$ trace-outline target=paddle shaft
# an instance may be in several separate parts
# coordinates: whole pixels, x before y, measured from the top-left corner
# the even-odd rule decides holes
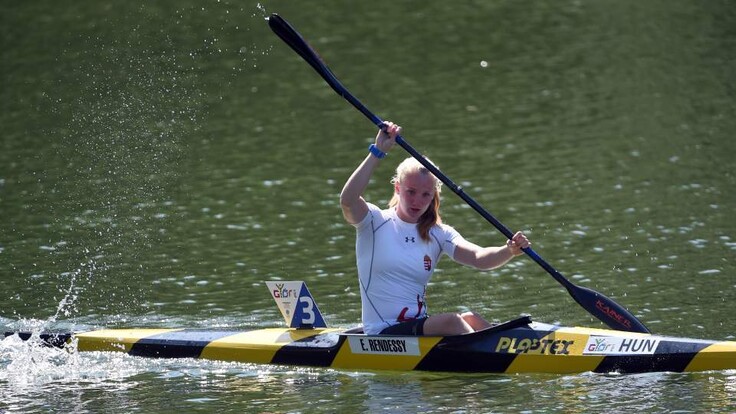
[[[411,155],[416,159],[472,208],[490,223],[508,239],[513,239],[514,233],[464,191],[461,187],[457,185],[448,177],[411,146],[403,137],[397,134],[396,142]],[[522,249],[525,253],[546,270],[559,282],[564,286],[569,289],[570,282],[543,259],[530,247]]]
[[[514,233],[477,202],[460,187],[453,182],[449,177],[431,163],[400,135],[397,135],[395,141],[400,146],[432,173],[443,183],[499,231],[508,239],[512,238]],[[562,275],[547,262],[536,253],[530,246],[522,250],[567,289],[570,290],[572,283]],[[379,128],[383,127],[383,120],[372,112],[356,98],[345,90],[338,94],[342,96]]]
[[[611,299],[591,289],[578,286],[572,283],[543,259],[532,249],[528,247],[522,250],[546,271],[569,292],[573,299],[591,314],[612,328],[628,331],[649,333],[648,329],[633,315],[620,305]],[[290,24],[277,14],[272,14],[269,20],[269,25],[276,34],[317,71],[320,75],[336,92],[350,103],[379,128],[383,127],[383,120],[377,116],[364,105],[343,86],[314,50]],[[509,239],[513,238],[513,233],[489,212],[485,209],[417,151],[401,136],[397,135],[396,142],[478,213]]]

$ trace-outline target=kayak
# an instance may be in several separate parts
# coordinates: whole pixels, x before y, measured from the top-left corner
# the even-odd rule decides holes
[[[361,330],[279,328],[233,331],[172,329],[107,329],[71,334],[43,334],[43,340],[56,345],[73,344],[77,351],[101,351],[124,352],[135,356],[161,358],[194,358],[251,363],[322,367],[351,370],[384,370],[483,373],[576,373],[590,371],[600,373],[633,373],[667,371],[681,372],[736,369],[736,342],[726,341],[722,342],[632,333],[614,330],[556,326],[532,321],[530,317],[522,317],[475,333],[445,337],[374,335],[363,335]]]
[[[552,373],[559,374],[589,372],[604,373],[680,372],[736,369],[736,342],[682,338],[605,329],[560,326],[536,322],[525,316],[474,333],[450,336],[364,335],[361,327],[350,329],[328,328],[304,282],[267,282],[289,327],[234,331],[226,330],[156,329],[106,329],[74,333],[46,333],[39,335],[48,345],[69,347],[79,352],[90,351],[125,352],[133,356],[160,358],[193,358],[250,363],[318,367],[346,370],[378,370],[480,373]],[[20,334],[25,340],[32,335]]]

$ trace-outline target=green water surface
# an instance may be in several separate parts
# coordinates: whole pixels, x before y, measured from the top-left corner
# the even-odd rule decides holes
[[[376,129],[333,91],[268,29],[265,18],[274,11],[287,18],[308,39],[346,86],[379,116],[402,124],[405,138],[509,228],[525,230],[538,253],[574,282],[598,290],[626,306],[655,333],[717,339],[735,338],[736,157],[736,9],[731,1],[512,1],[244,2],[199,0],[147,2],[20,2],[4,4],[0,19],[0,322],[5,328],[186,327],[247,328],[282,324],[262,281],[274,279],[307,281],[330,325],[347,327],[359,324],[360,310],[354,259],[354,230],[342,220],[337,196],[345,180],[365,155]],[[0,348],[0,411],[50,412],[193,412],[557,412],[630,411],[733,412],[736,408],[736,377],[733,372],[620,376],[456,375],[345,372],[179,360],[147,360],[118,355],[66,355],[4,342]],[[527,313],[542,322],[602,327],[535,263],[521,256],[502,269],[482,273],[443,260],[427,292],[431,312],[472,309],[498,322]],[[444,191],[443,219],[477,244],[500,245],[504,237],[449,191]],[[405,156],[398,147],[382,164],[365,198],[382,205],[391,197],[391,172]]]

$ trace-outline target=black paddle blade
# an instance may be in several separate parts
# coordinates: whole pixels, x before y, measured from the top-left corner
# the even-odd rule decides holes
[[[585,309],[595,317],[603,322],[611,328],[624,331],[644,333],[652,333],[639,320],[626,309],[611,299],[600,293],[588,288],[575,285],[567,286],[569,292],[576,301]]]
[[[369,119],[377,126],[382,125],[383,121],[373,113],[345,88],[319,55],[308,43],[287,21],[275,13],[268,18],[268,23],[273,32],[310,65],[327,83],[335,92],[349,102]]]
[[[576,285],[569,280],[543,259],[530,247],[523,249],[526,254],[544,269],[559,283],[564,287],[577,303],[592,315],[610,327],[614,329],[633,332],[650,333],[649,329],[632,314],[622,306],[604,295],[594,290]]]
[[[268,19],[268,23],[273,32],[298,54],[317,71],[328,84],[337,92],[342,95],[344,91],[343,87],[318,54],[296,30],[287,21],[274,12]]]

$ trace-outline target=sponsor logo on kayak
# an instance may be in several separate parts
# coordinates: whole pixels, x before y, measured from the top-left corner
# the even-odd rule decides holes
[[[595,355],[637,355],[654,354],[659,344],[659,339],[641,338],[631,338],[615,337],[595,336],[593,335],[589,337],[582,354]]]
[[[352,336],[348,338],[352,353],[357,354],[390,355],[416,356],[420,355],[418,338],[414,337],[396,337],[392,338],[374,337],[354,337]]]
[[[549,339],[527,338],[519,338],[501,337],[496,347],[495,352],[502,353],[525,354],[565,355],[569,354],[568,347],[574,344],[575,340],[559,340]]]

